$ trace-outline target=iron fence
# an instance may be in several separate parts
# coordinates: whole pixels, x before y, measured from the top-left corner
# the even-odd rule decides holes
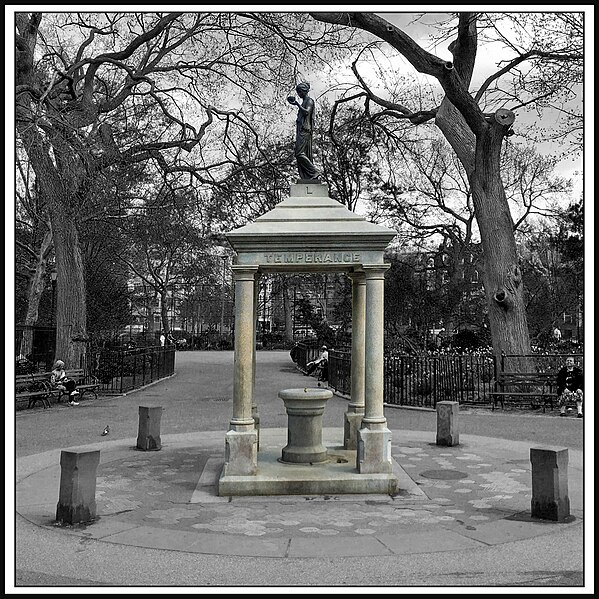
[[[314,360],[318,357],[319,351],[319,346],[316,340],[313,342],[299,342],[296,347],[297,347],[297,351],[296,355],[297,357],[296,364],[300,369],[305,370],[306,366],[309,362]]]
[[[100,384],[99,392],[108,395],[125,393],[174,374],[175,358],[175,346],[156,346],[131,349],[104,349],[90,352],[82,365],[86,372],[95,376]]]
[[[475,354],[401,355],[388,354],[384,356],[384,403],[391,405],[426,407],[434,408],[438,401],[457,401],[461,404],[492,404],[491,393],[496,390],[497,373],[501,371],[517,371],[520,364],[527,363],[531,364],[532,371],[541,373],[556,372],[564,365],[568,356],[574,357],[576,364],[584,370],[584,360],[582,354],[552,354],[502,355],[498,361],[494,354]],[[330,350],[329,355],[329,386],[341,393],[349,395],[351,391],[351,353],[347,351],[338,351]]]
[[[449,355],[416,356],[410,355],[384,355],[384,400],[385,404],[435,408],[437,402],[444,400],[457,401],[462,404],[483,404],[491,402],[490,394],[494,389],[496,366],[494,356],[490,354],[475,354]],[[329,355],[329,386],[342,393],[349,395],[351,391],[351,352],[330,350]]]
[[[496,363],[493,355],[475,354],[452,354],[427,356],[387,355],[384,361],[384,400],[386,404],[426,407],[435,407],[438,401],[457,401],[461,404],[470,404],[490,403],[490,394],[493,390],[496,371]]]

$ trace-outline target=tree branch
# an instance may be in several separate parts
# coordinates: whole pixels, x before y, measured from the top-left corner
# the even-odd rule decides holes
[[[456,107],[463,116],[473,133],[478,136],[488,127],[482,112],[468,91],[467,82],[463,80],[451,63],[445,61],[426,51],[404,32],[384,19],[373,13],[310,13],[313,18],[319,21],[358,28],[373,34],[387,42],[404,56],[418,72],[435,77],[442,87],[448,98]],[[468,64],[463,55],[472,42],[465,39],[471,32],[466,33],[466,21],[469,29],[473,26],[470,22],[471,17],[468,12],[463,20],[460,42],[463,48],[457,47],[463,66],[459,67],[465,71]]]

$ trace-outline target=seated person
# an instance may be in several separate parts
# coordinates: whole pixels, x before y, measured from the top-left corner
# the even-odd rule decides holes
[[[324,344],[321,348],[321,352],[319,356],[315,361],[309,362],[306,366],[307,370],[306,374],[311,375],[317,367],[321,367],[321,374],[319,380],[323,381],[328,380],[328,349]]]
[[[566,365],[559,370],[557,377],[557,385],[558,401],[560,408],[560,416],[567,416],[566,409],[568,402],[576,402],[577,410],[577,417],[582,419],[583,415],[582,411],[583,397],[583,374],[581,369],[575,365],[573,356],[566,359]]]
[[[64,366],[64,362],[61,360],[57,360],[55,364],[54,369],[51,374],[50,382],[53,388],[65,391],[69,394],[69,405],[75,406],[80,404],[74,400],[79,393],[76,388],[76,384],[74,380],[68,378]]]

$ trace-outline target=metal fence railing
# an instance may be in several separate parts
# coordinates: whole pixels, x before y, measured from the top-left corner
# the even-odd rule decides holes
[[[491,392],[496,391],[497,373],[504,371],[517,371],[522,363],[535,372],[557,372],[565,363],[566,357],[573,356],[577,365],[584,368],[584,360],[582,354],[551,354],[503,355],[497,360],[493,354],[475,354],[401,355],[384,355],[384,403],[391,405],[429,407],[434,408],[437,402],[445,400],[457,401],[461,404],[492,404]],[[351,352],[329,350],[329,386],[341,393],[349,395],[351,391]]]
[[[491,403],[490,393],[494,390],[497,369],[494,356],[490,354],[463,354],[459,355],[442,354],[438,355],[384,355],[384,400],[385,404],[425,407],[435,407],[437,402],[444,400],[457,401],[463,404],[482,404]],[[341,393],[349,395],[351,391],[351,353],[347,351],[329,350],[329,386]],[[310,353],[300,351],[297,362],[302,369],[316,351],[311,349]]]
[[[88,373],[97,377],[100,384],[99,393],[108,395],[125,393],[174,374],[175,358],[175,346],[156,346],[131,349],[99,350],[89,353],[86,357],[82,366]]]
[[[438,401],[457,401],[462,404],[490,402],[489,392],[493,391],[496,369],[493,355],[469,354],[425,356],[391,355],[385,356],[384,387],[384,402],[393,405],[405,405],[427,407],[435,407]]]

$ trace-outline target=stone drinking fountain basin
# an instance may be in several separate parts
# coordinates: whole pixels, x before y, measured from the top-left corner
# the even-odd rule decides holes
[[[282,457],[278,460],[283,463],[298,464],[315,464],[327,462],[327,450],[322,441],[322,421],[326,403],[333,395],[332,391],[322,388],[282,389],[278,395],[283,401],[288,415],[288,443],[282,450]]]

